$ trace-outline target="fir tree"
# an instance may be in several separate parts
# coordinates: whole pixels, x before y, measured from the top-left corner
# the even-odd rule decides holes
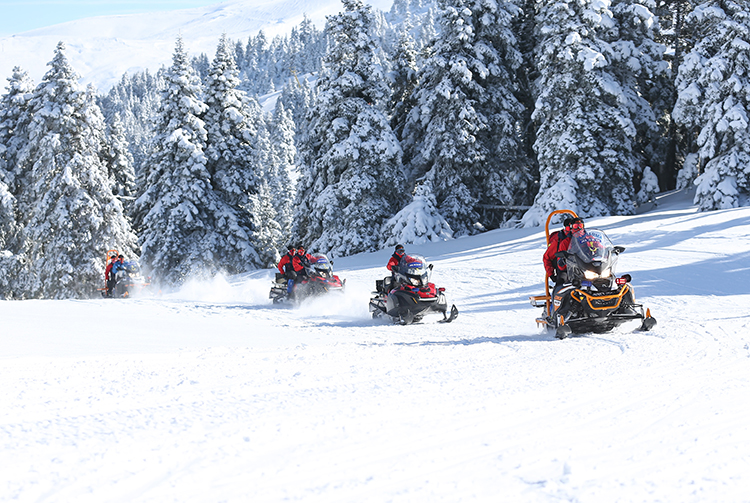
[[[26,129],[30,120],[28,105],[34,89],[33,84],[27,73],[19,67],[14,67],[12,76],[8,80],[7,93],[0,96],[0,160],[5,166],[5,182],[13,195],[18,194],[20,187],[24,185],[24,175],[17,165],[17,159],[18,153],[26,143],[28,138]]]
[[[283,236],[281,227],[276,220],[278,214],[273,204],[273,197],[266,179],[262,179],[259,184],[258,191],[256,194],[252,195],[250,204],[253,215],[255,230],[253,241],[259,256],[260,263],[265,267],[272,267],[279,261],[280,257],[279,250],[282,246]]]
[[[705,171],[695,180],[698,187],[695,199],[701,210],[724,209],[750,204],[750,128],[748,91],[750,87],[750,4],[746,1],[721,1],[704,2],[689,15],[687,22],[699,41],[686,56],[677,79],[679,94],[674,113],[675,120],[685,126],[700,131],[697,140],[701,162],[705,164]]]
[[[370,7],[357,0],[344,0],[345,12],[329,18],[328,30],[334,43],[326,57],[327,66],[319,82],[319,95],[310,116],[309,134],[302,148],[302,171],[298,189],[298,202],[295,215],[294,238],[311,249],[325,253],[333,251],[340,256],[377,249],[381,246],[380,228],[404,202],[404,178],[401,163],[401,150],[384,111],[389,98],[389,91],[384,78],[381,50],[370,35],[373,21]]]
[[[147,184],[145,192],[136,200],[136,213],[143,214],[142,251],[141,264],[153,274],[157,281],[170,285],[178,285],[188,277],[205,277],[223,270],[230,273],[237,273],[253,268],[258,261],[257,254],[249,243],[251,236],[247,235],[233,210],[217,196],[212,187],[204,153],[207,137],[205,125],[201,117],[208,108],[200,99],[201,89],[197,78],[191,68],[181,39],[178,38],[171,68],[165,74],[166,84],[158,114],[157,130],[159,134],[154,141],[154,151],[149,161],[146,176]],[[230,247],[235,250],[231,262],[227,262]]]
[[[635,174],[637,186],[640,186],[647,167],[653,176],[650,166],[661,166],[665,163],[668,150],[666,124],[662,121],[656,120],[662,115],[665,104],[664,98],[669,92],[666,88],[666,81],[668,77],[668,65],[664,58],[666,47],[657,41],[659,24],[654,12],[655,4],[654,0],[615,0],[611,3],[615,24],[607,33],[605,37],[611,43],[613,50],[612,64],[613,73],[622,86],[623,94],[620,99],[628,110],[636,130],[636,135],[633,146],[633,154],[636,159]],[[645,186],[653,185],[648,181],[644,181]],[[644,193],[650,193],[648,186]],[[660,112],[658,118],[655,110]]]
[[[279,226],[280,240],[275,245],[280,249],[291,234],[293,214],[293,203],[296,195],[294,186],[292,182],[292,174],[295,169],[296,148],[294,141],[296,132],[291,112],[286,110],[282,102],[278,102],[269,125],[269,155],[267,163],[268,171],[266,177],[270,190],[274,196],[273,205],[275,212],[274,219]]]
[[[583,216],[633,213],[635,194],[632,180],[639,164],[632,148],[636,129],[623,96],[626,92],[612,63],[614,56],[612,46],[600,37],[615,26],[607,1],[571,0],[565,2],[549,1],[543,3],[537,17],[537,44],[536,58],[539,77],[536,82],[536,108],[532,117],[538,124],[536,141],[534,147],[537,152],[540,172],[540,187],[532,208],[525,214],[523,220],[525,225],[542,225],[550,211],[563,208],[571,209]]]
[[[479,218],[475,207],[480,203],[518,204],[527,194],[529,179],[519,131],[523,109],[516,97],[515,71],[522,63],[510,25],[520,9],[513,3],[498,4],[479,0],[443,0],[442,4],[441,35],[436,41],[430,57],[421,71],[415,97],[417,103],[411,112],[405,128],[405,144],[414,174],[425,179],[432,185],[440,213],[445,217],[456,234],[461,235],[475,232]]]
[[[225,36],[222,36],[215,57],[208,74],[205,92],[205,100],[208,107],[204,119],[207,133],[206,164],[215,191],[222,200],[234,209],[246,235],[250,235],[252,231],[252,217],[249,211],[249,196],[257,192],[257,181],[259,169],[254,152],[253,144],[260,112],[258,108],[251,105],[247,95],[238,89],[239,82],[238,71],[234,62],[232,48]]]
[[[115,113],[109,128],[109,133],[107,137],[107,143],[103,153],[103,159],[108,169],[109,176],[113,186],[113,193],[120,198],[125,210],[125,215],[130,215],[136,193],[134,162],[125,137],[124,128],[119,113]]]
[[[35,90],[29,106],[32,118],[28,126],[28,142],[18,154],[19,167],[27,174],[28,183],[18,195],[19,212],[23,217],[23,250],[27,295],[31,297],[50,298],[90,297],[102,283],[106,251],[114,247],[129,255],[133,255],[135,238],[124,215],[122,206],[112,193],[106,167],[100,159],[105,130],[103,117],[90,89],[81,89],[77,76],[65,57],[65,47],[62,42],[57,45],[54,59],[49,63],[50,69]]]
[[[437,242],[451,239],[453,234],[449,225],[437,210],[435,198],[431,189],[430,182],[420,184],[416,187],[412,202],[388,221],[384,227],[387,231],[386,238],[386,245],[393,246],[400,243],[417,245],[429,242]]]

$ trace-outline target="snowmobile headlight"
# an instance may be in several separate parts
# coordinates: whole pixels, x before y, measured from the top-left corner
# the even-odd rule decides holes
[[[593,280],[599,278],[599,275],[596,273],[592,271],[588,271],[588,270],[584,272],[584,277],[588,280]]]
[[[421,286],[421,279],[418,277],[412,277],[410,276],[409,278],[409,282],[414,286]]]
[[[611,270],[612,269],[608,268],[601,273],[600,277],[602,278],[606,278],[611,276]]]

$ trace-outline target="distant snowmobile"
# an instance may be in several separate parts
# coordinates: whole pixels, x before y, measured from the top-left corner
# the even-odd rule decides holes
[[[579,236],[572,237],[568,251],[557,251],[557,257],[565,260],[568,282],[557,293],[553,300],[549,290],[548,277],[545,278],[546,287],[546,295],[530,297],[531,303],[536,307],[544,307],[543,316],[536,319],[537,324],[555,331],[555,336],[559,339],[564,339],[572,333],[578,334],[590,332],[599,333],[607,332],[627,321],[642,320],[640,330],[648,331],[657,323],[651,315],[648,308],[644,314],[643,305],[635,303],[634,289],[630,284],[632,277],[628,274],[618,277],[614,273],[619,255],[626,249],[621,246],[614,246],[603,231],[591,228]],[[569,213],[575,216],[571,210],[559,210],[549,215],[546,231],[549,240],[549,224],[553,215],[560,213]],[[558,312],[566,313],[565,317],[559,316]]]
[[[138,262],[134,260],[123,261],[123,268],[117,271],[110,297],[117,298],[127,298],[140,293],[150,285],[149,279],[143,278]],[[105,281],[105,287],[101,291],[103,297],[108,297],[107,290],[107,286]],[[118,255],[117,250],[109,250],[106,256]]]
[[[277,273],[269,294],[274,304],[294,302],[298,304],[308,298],[322,295],[332,292],[344,292],[346,280],[342,280],[332,272],[332,263],[324,253],[311,254],[310,264],[305,267],[305,273],[300,281],[295,283],[292,290],[288,292],[288,281],[283,274]]]
[[[368,305],[373,318],[388,316],[396,323],[405,325],[420,321],[426,314],[433,312],[443,314],[442,322],[452,322],[458,315],[458,309],[454,304],[449,309],[445,294],[445,288],[437,288],[434,283],[430,283],[430,275],[433,268],[432,264],[427,266],[424,258],[420,256],[404,256],[395,276],[395,284],[393,277],[389,276],[376,281],[376,290]]]

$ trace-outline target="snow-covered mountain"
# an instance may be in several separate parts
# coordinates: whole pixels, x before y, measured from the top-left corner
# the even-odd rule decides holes
[[[3,84],[15,65],[27,70],[36,84],[46,72],[46,64],[52,59],[55,46],[61,40],[66,43],[71,64],[82,77],[82,83],[91,83],[105,93],[124,73],[145,69],[154,70],[170,63],[176,39],[180,34],[190,55],[204,53],[213,59],[220,36],[225,32],[230,39],[245,41],[262,30],[269,38],[286,34],[307,15],[320,30],[325,26],[325,16],[334,14],[343,9],[340,0],[229,0],[211,6],[184,10],[128,15],[92,17],[0,38],[0,78]],[[368,0],[373,7],[384,10],[390,9],[393,0]]]
[[[415,325],[399,326],[371,318],[366,307],[375,279],[384,277],[390,250],[336,259],[335,269],[347,282],[347,295],[313,301],[296,310],[272,305],[268,297],[272,271],[259,271],[246,277],[187,285],[181,292],[151,298],[0,302],[0,467],[0,501],[153,502],[275,501],[341,502],[747,502],[750,479],[750,208],[699,213],[688,195],[677,193],[658,199],[658,209],[638,216],[589,219],[587,227],[603,229],[624,250],[617,271],[631,274],[639,301],[650,307],[659,324],[650,332],[638,332],[636,321],[608,333],[560,340],[534,326],[539,310],[529,305],[528,297],[543,291],[544,229],[503,229],[457,240],[407,247],[435,264],[433,277],[462,311],[452,324],[435,323],[436,314]]]

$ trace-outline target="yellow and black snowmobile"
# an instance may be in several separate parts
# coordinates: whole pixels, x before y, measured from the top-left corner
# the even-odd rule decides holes
[[[628,321],[641,320],[640,330],[650,330],[656,323],[649,310],[636,303],[630,275],[615,276],[615,268],[619,255],[626,249],[621,246],[614,246],[603,231],[596,229],[588,229],[572,234],[568,250],[557,252],[556,257],[565,263],[566,281],[550,293],[549,277],[545,276],[546,294],[529,298],[533,306],[544,307],[543,316],[536,319],[538,325],[545,326],[554,331],[557,338],[562,339],[573,333],[577,334],[591,332],[598,333],[606,332]],[[550,238],[549,223],[556,214],[568,214],[575,218],[576,214],[570,210],[558,210],[549,215],[546,225],[547,245]]]

